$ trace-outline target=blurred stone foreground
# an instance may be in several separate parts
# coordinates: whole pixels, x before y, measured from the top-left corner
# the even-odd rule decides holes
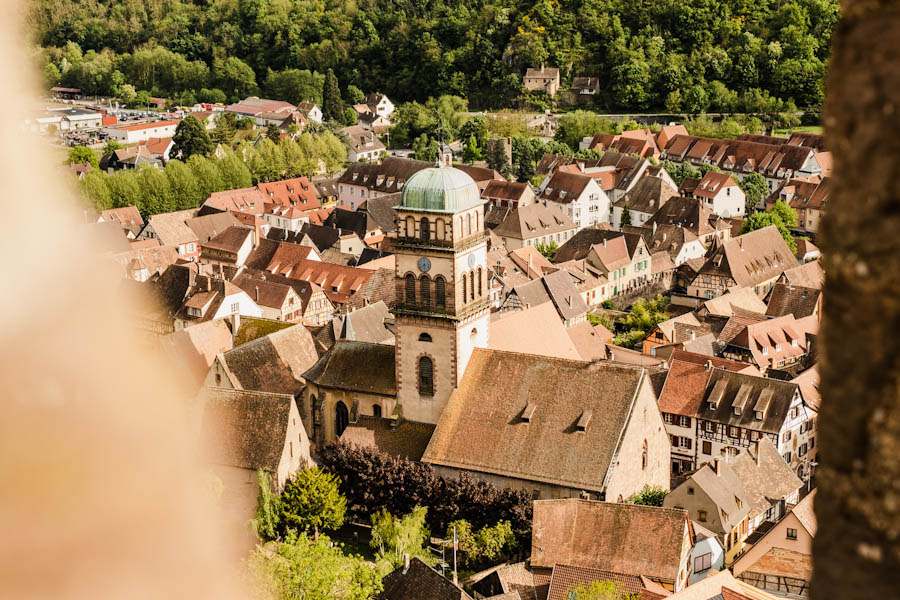
[[[827,307],[823,327],[825,352],[822,383],[824,399],[820,416],[820,467],[817,473],[819,490],[815,506],[819,528],[814,547],[814,576],[812,592],[813,599],[900,598],[900,387],[900,247],[900,183],[897,168],[900,145],[900,2],[867,0],[843,0],[843,22],[835,33],[827,90],[825,129],[829,147],[835,152],[835,183],[832,208],[824,227]]]
[[[22,118],[37,105],[28,53],[31,43],[21,40],[21,3],[8,0],[0,3],[0,74],[4,87],[0,100],[0,133],[4,150],[0,168],[0,353],[0,555],[0,598],[244,598],[235,585],[237,561],[223,536],[214,501],[204,485],[204,470],[195,463],[184,413],[184,397],[164,386],[166,377],[154,377],[152,357],[142,354],[117,313],[115,273],[103,273],[74,233],[80,215],[69,189],[56,177],[57,150],[45,147],[21,130]]]

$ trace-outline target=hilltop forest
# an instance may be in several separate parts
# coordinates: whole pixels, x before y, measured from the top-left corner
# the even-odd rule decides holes
[[[185,0],[32,0],[27,16],[47,83],[79,87],[90,93],[117,95],[122,85],[181,100],[230,100],[253,92],[290,100],[321,100],[322,83],[328,68],[337,73],[342,93],[354,96],[361,90],[386,92],[396,103],[449,94],[465,97],[475,109],[510,107],[530,97],[522,90],[521,76],[528,66],[560,66],[564,86],[575,76],[599,76],[598,110],[766,111],[777,98],[803,108],[820,106],[832,31],[839,18],[838,0]]]

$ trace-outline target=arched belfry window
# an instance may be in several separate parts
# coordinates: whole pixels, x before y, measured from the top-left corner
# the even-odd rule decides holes
[[[420,221],[420,238],[422,242],[428,242],[430,239],[430,223],[427,217],[422,217]]]
[[[415,220],[413,216],[408,216],[406,220],[406,236],[411,238],[415,236]]]
[[[477,294],[479,298],[482,296],[482,268],[478,266],[477,273]]]
[[[349,412],[346,405],[342,401],[338,401],[335,407],[335,435],[339,438],[349,424]]]
[[[466,275],[464,272],[461,276],[462,288],[462,303],[465,304],[467,300],[467,280]]]
[[[421,333],[418,338],[418,341],[423,342],[432,342],[432,338],[430,334],[426,333]]]
[[[434,366],[431,358],[427,356],[422,356],[419,360],[418,368],[419,390],[420,395],[434,396]]]
[[[431,278],[426,274],[421,276],[420,283],[420,298],[423,305],[431,305]]]
[[[405,279],[406,281],[406,302],[411,304],[415,304],[416,300],[416,293],[415,289],[416,285],[416,279],[414,275],[410,273],[406,275]]]
[[[475,275],[475,271],[469,271],[470,300],[474,300],[475,296],[475,280],[474,282]]]
[[[647,468],[648,462],[648,445],[647,440],[643,440],[642,457],[642,470]]]
[[[446,304],[446,282],[442,275],[435,278],[435,292],[436,302],[437,306],[444,307]]]

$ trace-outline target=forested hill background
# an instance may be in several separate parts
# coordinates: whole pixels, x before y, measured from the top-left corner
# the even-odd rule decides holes
[[[171,0],[32,0],[29,16],[48,84],[73,85],[91,93],[114,94],[123,83],[170,98],[208,100],[224,95],[228,100],[254,92],[295,101],[309,98],[320,102],[322,76],[330,67],[338,76],[342,90],[351,84],[365,91],[383,91],[397,103],[450,93],[468,98],[471,108],[506,108],[522,97],[521,76],[527,66],[560,66],[565,86],[575,76],[599,76],[601,90],[596,103],[601,110],[737,111],[767,109],[775,97],[803,108],[820,106],[832,30],[839,19],[838,0]]]

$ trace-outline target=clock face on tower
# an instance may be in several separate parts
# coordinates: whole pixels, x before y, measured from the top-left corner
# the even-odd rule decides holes
[[[468,265],[470,268],[474,268],[476,263],[476,258],[474,253],[469,255],[468,260]]]
[[[423,272],[427,272],[431,269],[431,264],[430,260],[426,257],[420,257],[417,263],[419,269]]]

